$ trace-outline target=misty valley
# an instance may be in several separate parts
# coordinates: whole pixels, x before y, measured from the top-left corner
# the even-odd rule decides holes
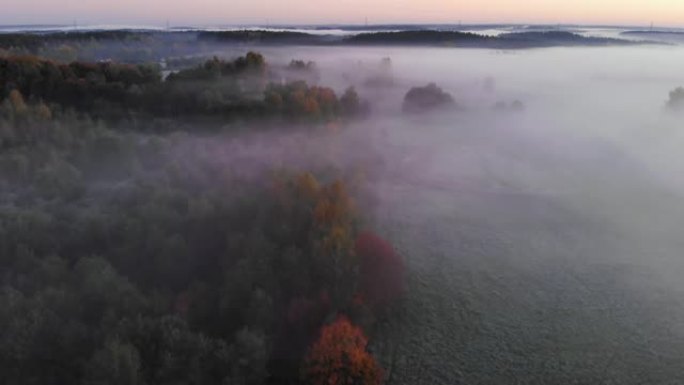
[[[636,30],[527,30],[485,35],[476,30],[430,30],[392,27],[336,34],[295,29],[0,31],[0,383],[9,385],[306,384],[316,385],[519,384],[684,384],[684,177],[684,39],[681,34]]]

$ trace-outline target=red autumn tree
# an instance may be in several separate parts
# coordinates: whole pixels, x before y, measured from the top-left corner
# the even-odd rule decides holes
[[[401,295],[403,288],[404,265],[402,260],[389,242],[370,232],[362,232],[357,238],[355,245],[355,250],[360,260],[360,291],[367,304],[375,306],[385,306]]]
[[[315,385],[379,385],[382,381],[382,370],[366,349],[368,341],[361,329],[355,326],[346,317],[341,316],[333,323],[322,328],[320,336],[310,349],[306,357],[303,370],[304,379],[310,384]]]

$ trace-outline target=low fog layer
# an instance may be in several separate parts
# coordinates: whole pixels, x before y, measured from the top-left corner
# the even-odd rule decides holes
[[[284,270],[268,271],[268,261],[285,261],[292,270],[328,283],[293,252],[282,257],[280,245],[293,241],[293,223],[277,216],[281,202],[290,199],[287,188],[305,197],[341,196],[342,214],[352,212],[344,185],[359,206],[360,218],[345,218],[347,236],[356,220],[392,243],[405,261],[406,291],[397,306],[369,330],[371,352],[385,370],[386,384],[564,384],[568,383],[665,384],[684,382],[684,284],[684,237],[684,178],[684,114],[668,107],[668,94],[683,83],[684,48],[677,46],[641,46],[515,50],[428,48],[273,47],[211,44],[205,53],[230,59],[258,48],[266,59],[252,53],[258,82],[301,80],[330,87],[340,96],[351,86],[366,103],[357,103],[356,114],[330,114],[330,120],[297,120],[297,114],[260,116],[268,112],[261,89],[249,93],[249,77],[223,79],[254,101],[257,114],[212,115],[196,105],[195,115],[170,110],[148,121],[132,107],[109,128],[67,112],[60,118],[87,126],[82,136],[78,127],[43,134],[51,141],[71,143],[76,150],[43,154],[42,147],[21,147],[32,159],[55,158],[54,174],[78,186],[61,201],[42,197],[40,187],[2,191],[2,210],[26,209],[40,222],[40,211],[74,211],[74,219],[101,210],[120,222],[126,236],[141,238],[140,249],[103,250],[123,260],[116,269],[133,272],[116,282],[146,282],[148,274],[169,287],[175,322],[189,313],[199,315],[188,335],[205,344],[201,326],[211,329],[230,354],[216,348],[221,371],[225,360],[236,366],[236,374],[258,368],[249,383],[298,377],[297,366],[287,362],[289,349],[302,355],[307,346],[291,347],[286,337],[274,345],[251,327],[262,321],[259,310],[273,308],[276,302],[257,285],[287,279],[300,284],[300,276]],[[186,91],[189,98],[225,102],[210,80],[160,89]],[[128,220],[137,210],[154,236],[157,227],[180,225],[162,249]],[[41,104],[27,106],[17,91],[4,106],[16,112],[37,111],[51,118],[51,109]],[[282,103],[304,93],[330,95],[326,88],[304,87],[269,95]],[[437,92],[437,101],[406,109],[408,91],[417,96]],[[98,251],[101,243],[66,228],[64,233]],[[86,226],[78,225],[112,243],[106,226]],[[135,340],[139,347],[122,342],[114,348],[137,352],[151,345]],[[204,59],[178,52],[179,68]],[[64,188],[48,167],[44,185]],[[21,233],[34,242],[41,237],[16,221]],[[243,326],[236,315],[246,312],[258,320]],[[184,234],[203,215],[195,238]],[[188,215],[164,216],[169,206]],[[14,292],[6,291],[6,303],[18,303]],[[291,300],[296,306],[313,302],[306,297]],[[68,161],[80,166],[83,174],[64,166]],[[326,301],[327,293],[316,291],[314,300]],[[196,270],[204,281],[188,282]],[[160,256],[158,261],[146,261],[147,254]],[[212,64],[234,68],[216,58]],[[31,138],[31,129],[16,136]],[[88,113],[102,113],[95,104]],[[102,330],[115,330],[103,321]],[[40,233],[50,241],[53,232]]]
[[[388,339],[376,347],[394,366],[394,383],[500,383],[504,381],[566,383],[571,380],[665,383],[684,374],[680,359],[684,346],[682,287],[684,209],[681,204],[684,191],[684,173],[682,117],[665,109],[668,92],[684,82],[679,64],[684,60],[684,50],[679,47],[569,48],[515,51],[432,49],[350,49],[300,48],[297,55],[317,61],[323,83],[342,87],[350,82],[373,103],[374,116],[345,134],[372,137],[387,169],[370,183],[377,196],[376,219],[385,234],[398,245],[412,272],[403,317],[388,328]],[[401,114],[401,99],[411,87],[431,82],[451,93],[458,106],[455,111],[413,115]],[[524,104],[523,112],[492,108],[498,102],[510,103],[517,99]],[[291,50],[265,51],[272,61],[290,60]],[[386,76],[393,80],[382,86],[367,86],[369,77]],[[381,63],[383,57],[391,57],[391,67]]]

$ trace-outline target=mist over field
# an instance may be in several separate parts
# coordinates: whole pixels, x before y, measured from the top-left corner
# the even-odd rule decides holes
[[[681,116],[665,110],[666,92],[684,81],[679,68],[684,52],[680,47],[633,47],[625,48],[556,48],[527,51],[506,51],[409,48],[300,48],[297,55],[317,62],[321,83],[343,88],[350,83],[372,102],[374,116],[349,128],[340,136],[372,141],[374,154],[382,160],[382,170],[367,181],[377,200],[373,217],[383,234],[393,241],[409,265],[409,284],[401,318],[390,321],[385,340],[378,338],[377,348],[391,369],[393,383],[569,383],[573,381],[592,383],[665,383],[684,374],[680,359],[684,346],[684,288],[681,284],[684,212],[681,202],[684,194]],[[433,82],[452,94],[459,108],[455,111],[407,116],[401,113],[401,102],[408,88]],[[263,50],[273,61],[289,61],[292,50]],[[497,102],[523,101],[523,111],[495,109]],[[366,85],[375,76],[390,76],[393,84],[377,87]],[[354,146],[340,150],[353,157],[366,148]],[[381,60],[389,56],[392,66],[383,68]]]
[[[378,347],[391,370],[393,383],[667,383],[684,375],[681,356],[684,346],[683,264],[681,228],[684,224],[682,143],[681,116],[665,111],[663,94],[684,80],[677,65],[684,57],[680,47],[564,48],[510,52],[439,49],[305,49],[299,54],[320,64],[322,83],[335,84],[351,77],[362,94],[374,101],[375,116],[348,135],[374,135],[388,170],[371,183],[380,200],[374,219],[406,259],[411,274],[402,319],[392,321]],[[401,98],[411,85],[435,82],[452,94],[462,111],[407,117],[400,112]],[[391,57],[394,85],[380,89],[363,89],[363,83],[383,57]],[[525,104],[524,112],[492,110],[495,102],[517,100]],[[275,49],[270,57],[288,56]]]
[[[375,137],[376,151],[385,156],[389,172],[377,181],[379,194],[392,196],[392,188],[412,189],[417,195],[435,193],[450,196],[456,206],[445,204],[440,210],[457,212],[459,200],[496,201],[505,206],[506,199],[521,199],[553,205],[600,225],[607,231],[624,232],[628,237],[615,245],[634,243],[650,250],[647,255],[632,251],[626,255],[595,255],[612,261],[640,263],[666,273],[678,264],[678,223],[683,218],[676,202],[682,195],[680,144],[684,137],[679,128],[681,117],[665,108],[667,92],[683,80],[676,65],[684,58],[684,51],[677,47],[640,47],[636,48],[557,48],[541,50],[504,52],[484,50],[416,49],[303,49],[300,55],[315,60],[321,70],[321,83],[342,86],[352,82],[361,94],[372,101],[374,115],[344,134]],[[456,111],[408,116],[401,113],[401,100],[410,86],[434,82],[453,95],[458,107]],[[363,85],[379,72],[390,72],[394,83],[381,87]],[[524,103],[524,111],[511,111],[496,107],[497,102],[509,103],[516,99]],[[669,242],[644,243],[642,238],[665,237]],[[380,60],[391,57],[391,69],[380,69]],[[527,213],[524,202],[517,202],[509,205]],[[276,60],[283,53],[276,50],[265,52]],[[486,221],[489,215],[476,215]]]
[[[684,58],[681,47],[561,48],[513,52],[415,48],[304,49],[298,53],[319,63],[322,83],[341,85],[350,80],[373,102],[374,116],[346,134],[372,137],[387,169],[369,183],[379,198],[374,220],[406,259],[411,275],[401,318],[391,321],[384,341],[377,342],[381,356],[390,361],[393,383],[668,383],[684,374],[680,356],[684,348],[682,228],[684,224],[682,143],[681,116],[665,111],[663,94],[684,80],[678,67]],[[454,96],[459,111],[406,117],[399,108],[404,94],[412,85],[434,82]],[[375,76],[382,57],[391,57],[393,85],[379,89],[362,86],[369,76]],[[524,111],[499,111],[493,108],[497,101],[523,101]],[[267,55],[286,58],[288,54],[275,49]]]
[[[684,86],[684,47],[673,43],[504,49],[395,45],[289,45],[211,42],[194,49],[174,37],[177,51],[161,59],[164,65],[120,88],[104,89],[121,70],[108,61],[75,68],[105,96],[91,104],[75,98],[74,113],[51,93],[28,81],[21,97],[19,80],[1,76],[3,109],[0,154],[0,233],[4,251],[1,300],[11,311],[1,317],[0,364],[13,368],[13,385],[62,349],[81,360],[49,366],[60,383],[107,384],[107,376],[131,384],[204,383],[320,383],[318,359],[337,347],[325,337],[345,329],[383,371],[364,368],[362,384],[673,384],[684,382],[684,205],[684,114],[676,107],[677,87]],[[82,52],[118,52],[119,46],[101,48],[90,42]],[[386,252],[389,256],[368,268],[363,260]],[[55,342],[60,338],[80,345],[72,350]],[[116,295],[97,285],[103,278]],[[42,351],[41,332],[51,337]]]

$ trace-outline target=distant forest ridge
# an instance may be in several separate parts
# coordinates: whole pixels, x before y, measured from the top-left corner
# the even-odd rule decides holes
[[[46,27],[31,29],[30,26],[0,27],[0,49],[19,45],[33,47],[60,41],[89,40],[131,41],[153,36],[166,38],[177,37],[184,40],[191,39],[207,42],[267,45],[406,45],[467,47],[480,48],[513,49],[561,46],[587,46],[649,44],[657,43],[644,34],[643,39],[637,40],[620,37],[624,35],[636,35],[637,30],[617,31],[609,36],[587,34],[577,29],[539,26],[523,26],[514,28],[496,25],[488,26],[452,27],[450,29],[430,29],[423,26],[410,26],[389,25],[385,26],[372,26],[318,27],[282,29],[272,28],[257,29],[253,28],[227,30],[195,29],[188,27],[177,27],[166,29],[139,28],[103,29],[80,29],[76,28],[50,29]]]

